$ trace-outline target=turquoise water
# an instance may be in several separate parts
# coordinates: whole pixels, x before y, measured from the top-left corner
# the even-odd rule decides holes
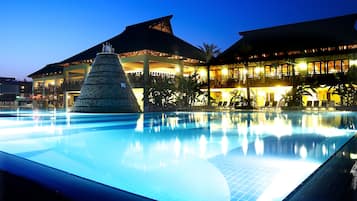
[[[48,112],[29,111],[25,112],[0,112],[0,150],[22,157],[118,188],[158,200],[272,200],[281,200],[313,172],[349,139],[356,131],[357,113],[347,112],[300,113],[238,112],[194,112],[135,114],[76,114],[52,111]]]

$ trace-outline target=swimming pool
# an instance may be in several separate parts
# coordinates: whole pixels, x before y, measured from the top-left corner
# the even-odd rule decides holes
[[[189,112],[136,114],[79,114],[60,112],[21,112],[2,112],[0,119],[0,150],[86,178],[147,197],[160,200],[281,200],[286,196],[344,144],[356,132],[357,118],[354,112],[328,112],[316,113],[294,112]]]

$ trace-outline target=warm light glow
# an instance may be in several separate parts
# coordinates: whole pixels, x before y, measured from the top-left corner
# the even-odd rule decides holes
[[[308,67],[306,62],[301,62],[303,63],[299,63],[298,66],[300,70],[305,71],[307,70],[307,66]]]
[[[357,59],[355,60],[350,60],[350,66],[357,66]]]
[[[223,91],[222,94],[222,99],[224,100],[228,100],[230,96],[229,92],[225,91]]]
[[[357,158],[357,154],[355,153],[350,153],[350,159],[356,160]]]
[[[182,72],[181,71],[179,66],[176,66],[175,68],[175,72],[178,73]]]
[[[207,73],[206,69],[200,69],[199,72],[200,77],[202,78],[206,78],[207,77]]]
[[[245,75],[249,72],[245,69],[243,71],[244,76]]]
[[[256,67],[255,69],[255,73],[258,74],[260,74],[263,70],[264,69],[260,67]]]
[[[227,76],[228,74],[228,69],[226,68],[222,68],[222,74],[223,76]]]

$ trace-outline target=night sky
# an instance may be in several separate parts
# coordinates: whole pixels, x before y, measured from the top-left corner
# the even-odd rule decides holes
[[[29,74],[41,68],[47,64],[60,61],[114,36],[122,32],[126,26],[166,15],[173,15],[172,23],[174,34],[180,38],[196,46],[200,45],[204,42],[216,44],[223,51],[239,39],[238,32],[274,26],[348,14],[357,13],[357,0],[272,0],[268,1],[258,0],[219,0],[135,0],[54,0],[0,0],[0,76],[8,76],[23,80]]]

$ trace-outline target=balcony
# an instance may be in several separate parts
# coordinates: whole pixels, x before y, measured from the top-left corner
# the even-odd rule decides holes
[[[292,85],[292,77],[290,76],[283,76],[281,77],[268,77],[262,78],[264,77],[258,78],[249,78],[245,81],[237,79],[230,78],[226,80],[211,80],[210,84],[212,89],[213,88],[234,88],[240,86],[246,86],[248,82],[250,87],[259,87],[278,86],[276,85],[283,86],[287,86]],[[207,83],[203,83],[203,88],[207,88]]]
[[[68,81],[64,83],[64,89],[67,91],[80,91],[83,84],[84,80],[75,80],[71,81]]]

